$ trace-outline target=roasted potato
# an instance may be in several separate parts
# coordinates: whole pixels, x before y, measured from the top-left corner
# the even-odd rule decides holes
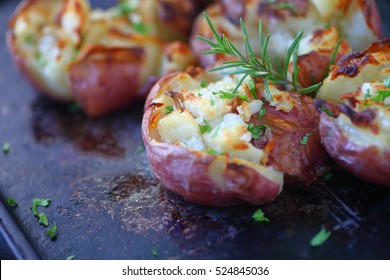
[[[192,202],[209,205],[224,206],[245,202],[256,204],[260,204],[272,201],[281,192],[285,177],[290,182],[310,182],[323,171],[327,156],[321,144],[318,129],[319,115],[311,98],[282,91],[271,84],[269,86],[273,100],[268,100],[264,91],[262,81],[255,81],[255,93],[252,85],[250,90],[247,79],[233,95],[232,90],[236,87],[239,77],[212,74],[198,68],[192,68],[185,72],[172,74],[159,80],[150,92],[146,103],[142,126],[142,134],[150,163],[155,173],[168,189]]]
[[[118,5],[107,10],[92,10],[87,0],[26,0],[21,2],[10,21],[7,36],[7,43],[15,62],[20,69],[39,91],[57,100],[68,102],[74,100],[78,102],[88,115],[97,116],[109,113],[124,107],[136,99],[145,98],[150,88],[150,80],[163,74],[184,69],[189,65],[196,63],[196,60],[187,44],[179,41],[171,43],[167,40],[185,39],[190,29],[191,20],[195,12],[195,5],[192,0],[180,1],[169,0],[153,1],[122,1]]]
[[[323,86],[318,93],[318,97],[325,100],[317,100],[317,107],[322,109],[320,125],[321,138],[328,153],[343,167],[355,175],[370,182],[384,186],[390,187],[390,40],[386,39],[380,42],[373,43],[369,48],[360,52],[356,52],[341,58],[338,64],[333,67],[329,77],[324,82]],[[332,102],[338,102],[338,106]]]
[[[299,80],[304,88],[322,81],[326,76],[331,56],[337,45],[337,38],[342,38],[336,59],[348,53],[352,50],[361,50],[374,41],[378,40],[382,35],[379,13],[375,1],[371,0],[353,0],[349,1],[339,0],[326,1],[322,0],[307,0],[283,1],[254,0],[236,1],[221,0],[209,6],[206,11],[219,34],[225,34],[239,50],[245,53],[244,37],[240,25],[239,18],[243,19],[249,39],[256,56],[260,57],[262,50],[258,36],[259,19],[262,23],[264,36],[268,33],[272,34],[268,45],[268,54],[270,58],[277,57],[283,61],[289,47],[300,30],[304,29],[304,36],[301,40],[299,51],[299,65],[301,69]],[[223,58],[224,54],[201,56],[202,52],[208,50],[209,46],[203,41],[196,38],[196,34],[213,40],[212,33],[205,18],[201,14],[195,21],[191,39],[191,45],[198,56],[203,66],[210,65]]]

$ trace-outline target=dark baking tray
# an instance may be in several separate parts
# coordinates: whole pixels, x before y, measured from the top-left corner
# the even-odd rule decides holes
[[[89,119],[80,112],[72,112],[71,108],[58,105],[38,95],[21,76],[12,63],[3,39],[0,43],[0,144],[9,141],[12,150],[7,154],[0,153],[0,194],[3,204],[0,208],[0,222],[2,234],[17,259],[64,259],[72,254],[77,259],[153,259],[152,248],[157,249],[159,259],[390,259],[390,190],[366,183],[334,167],[332,178],[327,182],[319,182],[311,186],[287,185],[282,195],[273,203],[261,207],[270,219],[270,223],[256,223],[250,217],[257,207],[248,205],[225,208],[213,208],[190,204],[164,189],[150,169],[142,143],[140,129],[143,104],[138,104],[112,116],[98,119]],[[56,223],[58,227],[58,239],[52,242],[46,234],[46,229],[37,222],[30,209],[33,198],[50,198],[52,203],[45,211],[51,224]],[[4,36],[8,17],[19,2],[2,0],[0,4],[0,33]],[[323,226],[333,230],[331,238],[319,248],[310,247],[310,240]],[[389,1],[379,1],[383,18],[389,27]],[[18,207],[12,209],[3,202],[10,196],[20,203]],[[114,1],[92,1],[93,3],[107,6]]]

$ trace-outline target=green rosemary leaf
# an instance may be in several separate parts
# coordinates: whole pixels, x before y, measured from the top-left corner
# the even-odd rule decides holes
[[[283,74],[284,78],[287,78],[288,68],[289,63],[292,55],[296,47],[298,47],[300,41],[302,37],[304,32],[303,29],[301,29],[298,34],[295,38],[293,42],[290,46],[287,52],[284,63],[284,69]]]

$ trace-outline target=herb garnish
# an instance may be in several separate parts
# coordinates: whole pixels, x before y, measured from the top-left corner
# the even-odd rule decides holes
[[[203,88],[206,88],[207,86],[207,84],[205,80],[203,80],[200,85],[202,89]]]
[[[321,246],[324,242],[328,240],[328,239],[331,235],[331,231],[328,232],[324,227],[312,238],[312,239],[310,243],[311,246],[316,247]]]
[[[258,119],[260,119],[265,116],[266,112],[266,107],[263,105],[260,111],[259,110]]]
[[[66,259],[67,260],[74,260],[75,256],[76,255],[69,255],[71,256],[67,256]]]
[[[325,107],[323,107],[319,108],[323,111],[329,116],[333,117],[334,115],[334,113],[332,111]]]
[[[256,98],[257,100],[256,90],[256,86],[255,82],[253,78],[250,78],[248,83],[248,87],[250,92],[255,100]]]
[[[212,129],[210,125],[207,121],[208,120],[203,119],[205,124],[206,125],[199,125],[199,127],[202,135],[203,134],[206,132],[211,132]]]
[[[166,106],[165,108],[166,110],[165,115],[168,115],[174,111],[174,110],[173,106]]]
[[[269,222],[269,219],[267,218],[262,210],[262,209],[259,208],[259,209],[254,212],[252,216],[253,217],[251,218],[257,222]]]
[[[49,200],[51,199],[33,199],[33,204],[31,208],[34,215],[34,216],[39,217],[39,213],[37,209],[39,207],[37,206],[45,207],[49,206],[51,201]]]
[[[49,235],[52,240],[55,240],[57,236],[57,229],[58,229],[55,223],[54,224],[51,228],[50,227],[47,231],[48,236]]]
[[[5,142],[2,146],[2,150],[4,154],[6,154],[10,152],[10,144],[7,142]]]
[[[323,176],[323,180],[326,181],[330,180],[333,175],[331,174],[333,173],[328,172],[330,173],[328,173]]]
[[[137,6],[137,3],[133,1],[131,2],[122,2],[117,5],[117,7],[121,15],[125,17],[129,15],[128,14],[135,10]]]
[[[208,147],[207,152],[208,154],[215,155],[223,155],[225,154],[220,152],[213,150],[215,149],[209,148]]]
[[[285,57],[283,65],[278,58],[274,58],[276,69],[273,65],[272,60],[267,53],[268,44],[271,36],[269,32],[264,39],[262,21],[259,22],[259,35],[262,48],[262,54],[260,59],[256,58],[249,41],[247,32],[242,20],[240,19],[241,26],[244,37],[246,55],[242,54],[234,44],[227,38],[225,34],[219,35],[216,30],[207,14],[203,13],[213,34],[215,41],[213,41],[201,36],[196,37],[212,46],[210,50],[203,52],[205,54],[223,54],[235,57],[237,60],[226,61],[220,66],[210,69],[210,71],[217,71],[224,70],[224,74],[242,74],[243,76],[239,81],[232,93],[235,93],[247,76],[264,78],[264,84],[265,90],[269,95],[268,81],[278,84],[290,85],[296,91],[302,94],[308,94],[312,93],[321,87],[322,83],[320,83],[304,88],[298,83],[298,73],[299,69],[297,64],[298,56],[298,45],[304,33],[302,29],[297,35],[290,46]],[[291,57],[293,61],[293,67],[292,80],[288,76],[288,70]],[[231,71],[226,71],[228,68]]]
[[[251,132],[253,140],[254,139],[258,139],[265,131],[265,130],[269,128],[269,126],[264,124],[259,125],[255,125],[251,123],[250,123],[247,128],[248,131]]]
[[[153,247],[152,250],[152,255],[155,257],[159,257],[158,251],[157,251],[156,247]]]
[[[147,26],[141,22],[133,22],[132,25],[133,28],[136,32],[141,34],[144,35],[148,34],[149,31]]]
[[[42,213],[39,213],[38,218],[39,223],[44,226],[47,227],[48,227],[49,223],[48,225],[48,220],[46,214],[44,212],[40,212]]]
[[[305,134],[300,142],[302,145],[306,145],[308,141],[309,136],[310,138],[311,133],[306,133],[308,134]]]
[[[7,198],[7,204],[11,207],[17,207],[18,205],[18,204],[15,200],[11,198]]]

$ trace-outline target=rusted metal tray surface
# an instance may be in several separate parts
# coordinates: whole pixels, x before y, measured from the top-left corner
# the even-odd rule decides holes
[[[115,115],[98,119],[89,119],[80,112],[73,112],[70,107],[58,105],[38,95],[21,76],[11,62],[4,40],[0,40],[0,143],[9,142],[11,149],[8,154],[0,153],[0,194],[3,204],[0,208],[0,224],[3,235],[16,258],[64,259],[72,254],[77,259],[154,259],[153,248],[157,250],[159,259],[390,259],[390,190],[364,182],[335,167],[332,178],[326,182],[319,182],[311,186],[296,185],[286,186],[281,196],[273,203],[261,207],[269,218],[270,223],[257,223],[250,218],[257,207],[248,205],[225,208],[213,208],[190,204],[164,189],[149,167],[141,137],[142,104],[137,104]],[[51,225],[55,222],[58,227],[58,239],[52,242],[46,233],[46,229],[37,222],[30,209],[33,198],[51,198],[52,204],[44,209]],[[0,33],[4,37],[8,18],[19,1],[0,1]],[[324,226],[334,232],[324,245],[315,249],[310,246],[310,239]],[[390,2],[379,1],[383,18],[389,27],[389,18],[385,15],[390,9]],[[20,205],[12,209],[3,202],[9,197],[15,199]],[[92,1],[93,4],[108,6],[115,1]]]

